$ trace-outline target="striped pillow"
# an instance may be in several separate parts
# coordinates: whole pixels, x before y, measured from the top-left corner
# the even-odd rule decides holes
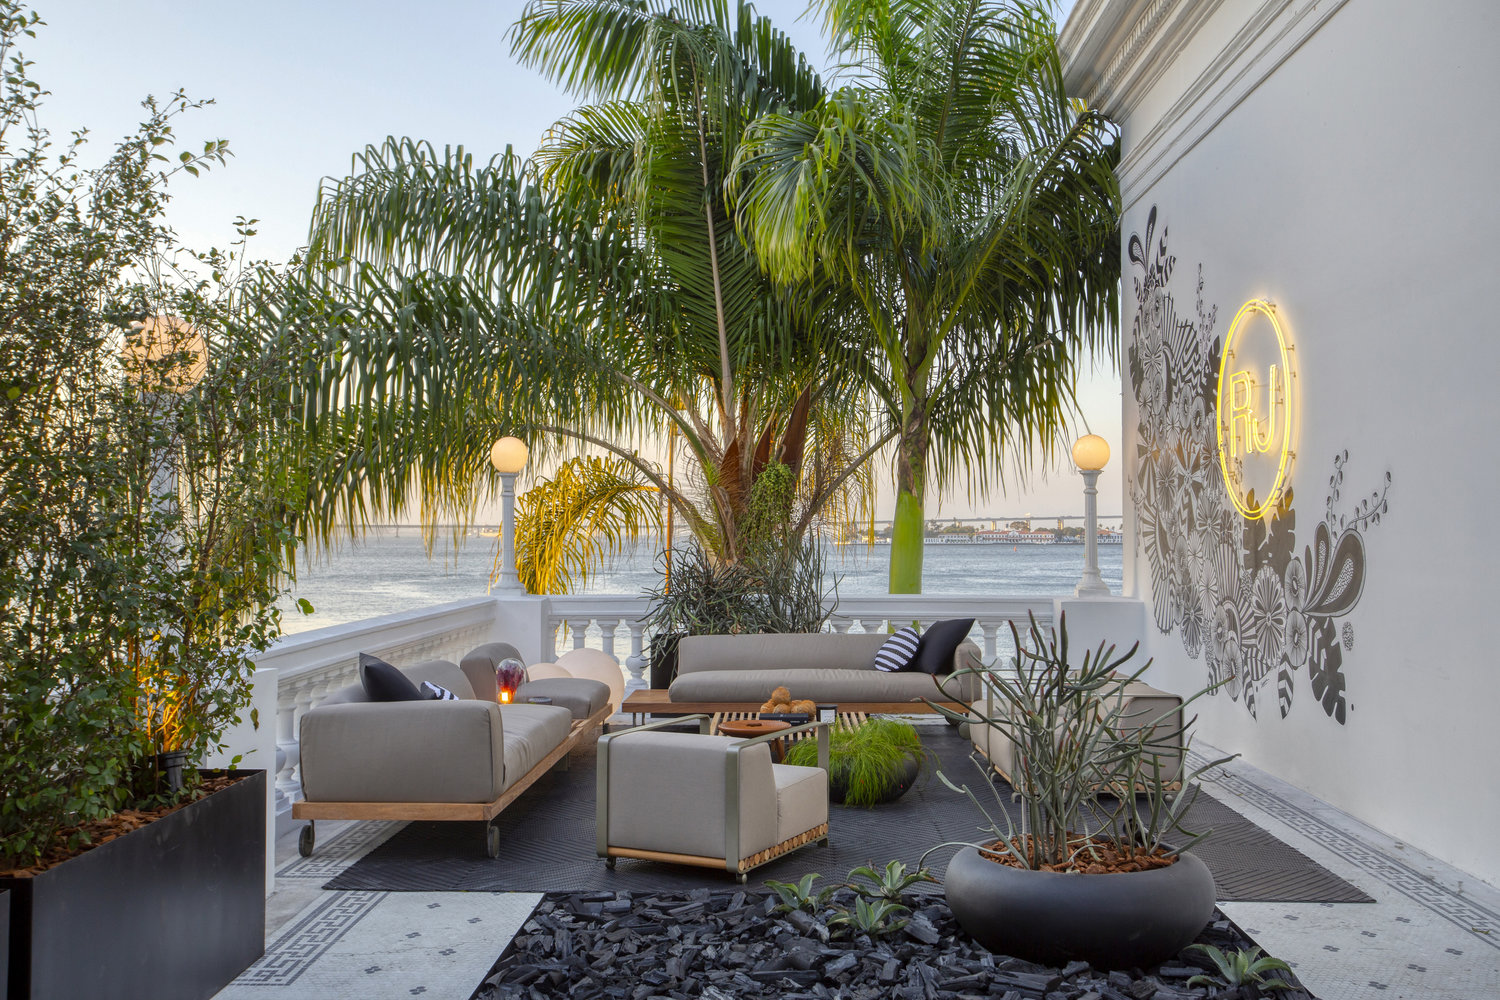
[[[920,639],[916,629],[908,626],[900,629],[889,637],[875,655],[873,662],[875,669],[887,672],[897,672],[906,669],[916,654]]]
[[[423,697],[428,700],[459,700],[457,695],[452,691],[430,682],[424,681],[420,686]]]

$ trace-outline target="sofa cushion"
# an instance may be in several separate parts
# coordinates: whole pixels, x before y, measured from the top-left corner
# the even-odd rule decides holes
[[[499,707],[502,722],[505,789],[508,788],[530,771],[548,754],[563,742],[571,730],[572,716],[568,709],[554,705],[507,704]]]
[[[955,650],[966,638],[973,627],[975,618],[947,620],[936,622],[924,632],[910,669],[919,670],[934,675],[950,672],[953,668]]]
[[[497,706],[463,699],[449,702],[344,703],[318,706],[302,716],[299,726],[301,783],[308,801],[377,802],[489,802],[502,793],[504,763]]]
[[[887,637],[882,633],[778,633],[772,634],[686,636],[678,643],[678,677],[698,671],[775,669],[789,667],[826,668],[873,671],[872,659]]]
[[[907,626],[900,629],[888,638],[874,656],[872,664],[876,670],[887,672],[895,672],[908,669],[916,655],[921,639],[915,628]]]
[[[827,772],[818,767],[773,764],[772,768],[776,791],[777,813],[776,842],[780,843],[829,821],[829,789]]]
[[[827,703],[856,702],[905,702],[924,697],[941,700],[942,696],[931,675],[919,672],[885,672],[867,669],[784,668],[777,669],[700,671],[678,676],[669,689],[671,700],[677,702],[722,701],[762,703],[777,686],[786,686],[795,698]]]
[[[415,684],[394,666],[368,653],[360,653],[359,658],[359,671],[361,683],[370,701],[377,702],[390,702],[423,700],[423,696]]]
[[[513,700],[514,704],[527,704],[533,697],[549,697],[553,705],[568,708],[574,720],[588,718],[608,704],[610,693],[608,685],[602,682],[585,678],[551,678],[525,682],[517,688]]]

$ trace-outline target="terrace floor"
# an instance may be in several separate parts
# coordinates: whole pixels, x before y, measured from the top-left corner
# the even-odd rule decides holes
[[[1285,903],[1224,903],[1221,908],[1269,953],[1287,960],[1308,988],[1324,1000],[1500,997],[1500,890],[1412,849],[1254,767],[1235,761],[1215,774],[1210,785],[1216,796],[1268,831],[1375,898],[1375,904]],[[331,998],[469,997],[541,898],[535,893],[424,893],[327,891],[321,885],[401,827],[401,823],[319,824],[318,850],[311,860],[298,857],[295,834],[284,835],[277,844],[276,892],[267,900],[267,954],[218,996],[219,1000],[312,1000]]]

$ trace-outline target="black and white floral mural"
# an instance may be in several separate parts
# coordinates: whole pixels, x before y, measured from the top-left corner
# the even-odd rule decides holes
[[[1365,532],[1386,514],[1390,472],[1375,492],[1351,494],[1345,484],[1348,451],[1333,456],[1324,508],[1312,517],[1301,515],[1292,490],[1286,490],[1271,513],[1256,521],[1240,516],[1228,494],[1218,462],[1215,406],[1222,338],[1214,332],[1220,308],[1205,301],[1203,266],[1198,266],[1191,312],[1180,310],[1173,293],[1177,261],[1168,251],[1167,226],[1157,234],[1157,208],[1151,208],[1143,234],[1132,234],[1129,243],[1136,305],[1127,352],[1128,371],[1138,409],[1137,444],[1127,486],[1134,500],[1135,545],[1150,579],[1152,615],[1162,633],[1177,631],[1188,657],[1205,660],[1209,680],[1256,716],[1273,689],[1280,714],[1285,718],[1303,684],[1328,716],[1344,725],[1347,715],[1345,656],[1354,647],[1355,631],[1348,617],[1359,602],[1366,578]]]

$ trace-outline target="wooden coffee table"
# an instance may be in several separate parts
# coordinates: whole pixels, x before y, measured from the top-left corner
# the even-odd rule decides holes
[[[673,702],[667,689],[640,689],[626,696],[621,710],[632,715],[634,724],[639,724],[645,717],[696,714],[716,714],[750,716],[758,715],[759,703],[719,701]],[[934,712],[926,703],[919,700],[900,702],[839,702],[839,713],[841,717],[847,714],[924,714]],[[961,702],[939,702],[956,712],[962,712],[968,707]]]
[[[741,719],[717,719],[711,731],[721,735],[741,739],[753,738],[787,730],[792,728],[790,723],[779,720]],[[783,756],[783,740],[777,739],[770,744],[773,761],[779,763]]]

